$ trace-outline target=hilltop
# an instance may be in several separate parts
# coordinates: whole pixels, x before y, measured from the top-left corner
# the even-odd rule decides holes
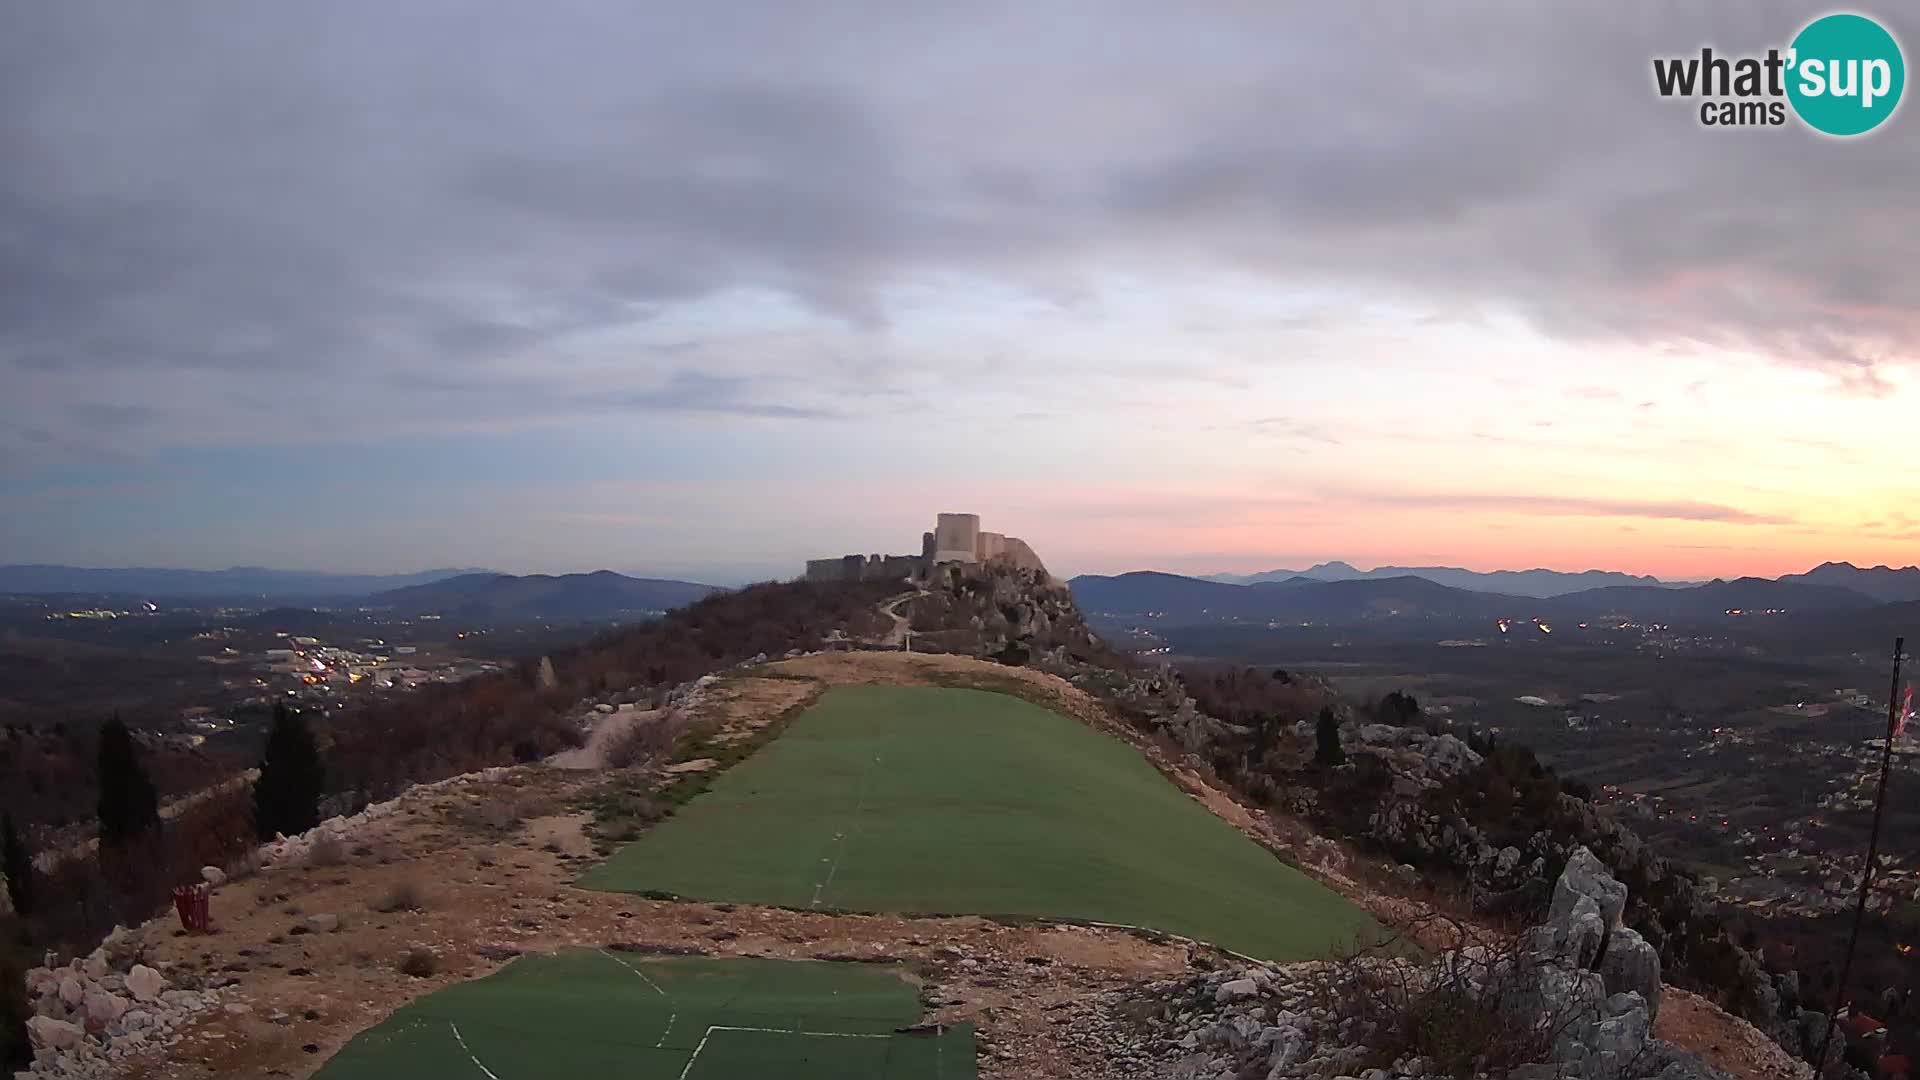
[[[1257,965],[1155,927],[1082,926],[1048,915],[990,922],[962,909],[858,915],[831,910],[837,895],[885,909],[888,888],[921,887],[863,845],[843,864],[847,832],[767,853],[790,882],[816,882],[799,910],[760,906],[761,880],[739,845],[708,846],[719,861],[673,897],[649,879],[642,895],[594,892],[575,879],[615,850],[644,853],[653,839],[711,827],[713,799],[779,798],[762,783],[723,782],[780,740],[831,736],[809,717],[826,687],[868,683],[961,688],[1024,699],[1112,741],[1236,833],[1413,943],[1450,947],[1427,936],[1439,916],[1494,941],[1519,920],[1538,919],[1582,846],[1632,892],[1617,916],[1643,938],[1631,977],[1644,1005],[1617,1013],[1754,1078],[1783,1075],[1749,1029],[1658,980],[1696,987],[1783,1035],[1781,990],[1735,945],[1679,873],[1526,753],[1437,725],[1409,698],[1351,702],[1312,677],[1276,672],[1175,673],[1135,662],[1091,631],[1070,591],[1031,567],[951,563],[918,582],[766,585],[706,597],[658,621],[610,633],[583,647],[439,692],[441,698],[328,723],[329,785],[346,815],[311,836],[221,856],[214,938],[172,935],[167,918],[146,922],[104,954],[32,977],[45,1040],[75,1039],[75,1050],[46,1060],[84,1063],[116,1046],[79,1034],[96,993],[104,1018],[149,960],[168,985],[164,1027],[127,1041],[113,1068],[139,1063],[153,1075],[309,1070],[377,1018],[439,986],[461,991],[388,1031],[423,1031],[419,1053],[454,1052],[419,1024],[519,981],[467,983],[524,953],[552,953],[564,980],[569,947],[646,961],[660,953],[890,962],[918,975],[930,1025],[975,1031],[981,1075],[1164,1075],[1222,1031],[1158,1026],[1169,993],[1201,985],[1217,1004],[1238,1000],[1242,978],[1285,1000],[1305,973]],[[1002,883],[1054,903],[1117,900],[1145,886],[1102,875],[1102,891],[1076,897],[1059,878]],[[617,723],[580,769],[532,761]],[[1217,882],[1182,879],[1140,894],[1179,919],[1182,890],[1217,890]],[[984,785],[960,784],[929,824],[965,821]],[[156,869],[209,859],[205,846],[174,853],[171,838],[152,853]],[[1050,771],[1086,799],[1088,753]],[[1035,829],[996,832],[997,859],[1014,859]],[[1319,1039],[1317,1014],[1306,1009],[1277,1039]],[[871,768],[898,756],[881,747],[822,768]],[[217,800],[177,826],[181,836],[234,810]],[[1345,748],[1344,765],[1319,761],[1328,722]],[[1285,890],[1261,890],[1290,934],[1316,925],[1287,923]],[[672,1043],[669,1014],[673,1071],[691,1067],[702,1047]],[[865,788],[856,772],[836,786],[852,812]],[[132,1031],[129,1010],[101,1023],[111,1039]],[[1721,1075],[1679,1056],[1677,1078]],[[899,867],[926,856],[920,841],[898,846]],[[650,994],[636,979],[598,992]],[[994,813],[1017,812],[1021,799],[987,800]],[[481,1038],[472,1053],[521,1053]],[[1423,1076],[1408,1053],[1383,1061]],[[79,1007],[64,999],[66,979],[79,979]],[[930,785],[886,787],[896,801]]]
[[[653,615],[688,604],[716,591],[716,587],[684,581],[629,577],[605,569],[591,573],[517,576],[486,573],[469,574],[374,593],[365,599],[364,605],[406,613],[431,613],[496,618],[597,619],[621,615]]]

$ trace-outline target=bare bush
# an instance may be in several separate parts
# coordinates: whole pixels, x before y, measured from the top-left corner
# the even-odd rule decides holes
[[[374,910],[382,913],[417,912],[425,909],[428,904],[424,888],[415,879],[403,878],[391,885],[374,906]]]
[[[608,767],[619,769],[630,768],[658,761],[670,753],[683,726],[674,718],[662,717],[634,722],[609,742],[605,750],[605,760]]]
[[[257,850],[249,850],[226,862],[224,869],[227,882],[236,882],[245,880],[258,875],[260,868],[260,860]]]
[[[510,790],[493,793],[492,797],[482,796],[479,801],[459,804],[448,811],[449,819],[456,824],[473,831],[492,834],[508,834],[520,828],[526,816],[524,803],[518,794]]]
[[[414,947],[409,950],[399,963],[398,967],[401,972],[412,977],[430,977],[438,971],[438,958],[432,951],[419,947]]]
[[[1317,1002],[1332,1013],[1358,1022],[1360,1042],[1378,1051],[1383,1064],[1409,1054],[1426,1058],[1436,1074],[1462,1078],[1490,1072],[1499,1075],[1522,1064],[1552,1062],[1558,1040],[1577,1026],[1597,1018],[1593,1009],[1566,1003],[1550,989],[1553,981],[1572,972],[1562,961],[1530,950],[1524,937],[1486,933],[1438,913],[1421,921],[1409,938],[1451,940],[1453,946],[1437,964],[1420,966],[1393,954],[1405,948],[1398,942],[1347,949],[1324,967],[1314,985]]]

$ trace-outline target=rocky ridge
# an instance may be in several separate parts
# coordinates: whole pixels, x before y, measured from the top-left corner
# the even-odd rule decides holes
[[[1634,897],[1622,915],[1681,983],[1709,992],[1730,1012],[1749,1021],[1791,1054],[1809,1058],[1827,1017],[1801,1007],[1796,976],[1768,973],[1757,955],[1728,939],[1712,902],[1697,891],[1691,878],[1656,854],[1632,831],[1576,795],[1557,789],[1525,815],[1526,829],[1496,828],[1471,814],[1461,798],[1487,786],[1495,764],[1460,735],[1424,725],[1369,722],[1344,703],[1335,706],[1348,764],[1331,770],[1251,768],[1241,777],[1221,776],[1263,802],[1269,801],[1322,830],[1392,854],[1408,885],[1445,873],[1465,881],[1474,912],[1494,917],[1539,911],[1575,850],[1584,847],[1617,879],[1631,885]],[[913,606],[915,629],[933,629],[940,647],[1027,666],[1062,677],[1138,728],[1172,742],[1197,762],[1247,761],[1253,731],[1206,714],[1172,671],[1124,658],[1090,631],[1066,587],[1017,571],[982,569],[937,579]],[[1303,719],[1292,729],[1295,745],[1313,746],[1313,721]]]
[[[1619,922],[1628,891],[1583,847],[1557,881],[1550,919],[1513,942],[1464,945],[1425,965],[1381,954],[1282,966],[1255,965],[1196,974],[1148,985],[1138,995],[1109,995],[1105,1009],[1120,1021],[1105,1026],[1123,1059],[1143,1052],[1154,1061],[1147,1074],[1175,1078],[1352,1078],[1356,1080],[1426,1080],[1503,1075],[1511,1080],[1726,1080],[1728,1075],[1651,1033],[1661,998],[1659,958],[1645,940]]]
[[[178,1038],[181,1029],[203,1012],[222,1004],[223,981],[204,983],[195,976],[173,976],[144,962],[134,937],[123,927],[116,927],[99,948],[66,964],[33,968],[26,977],[27,991],[34,1010],[26,1025],[37,1055],[32,1069],[15,1073],[16,1078],[88,1078],[117,1076],[126,1057],[167,1046]]]

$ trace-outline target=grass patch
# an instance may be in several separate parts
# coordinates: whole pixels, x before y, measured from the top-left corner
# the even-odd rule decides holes
[[[681,809],[581,879],[586,887],[814,909],[1041,917],[1136,925],[1191,937],[1271,960],[1316,956],[1379,928],[1357,907],[1280,861],[1172,785],[1128,745],[1024,700],[974,689],[859,686],[834,688],[773,743],[734,769],[698,777]],[[711,747],[702,756],[745,758],[750,748]]]
[[[493,975],[424,996],[352,1040],[320,1069],[316,1080],[360,1080],[404,1076],[479,1077],[482,1069],[504,1078],[539,1076],[617,1076],[648,1080],[716,1080],[723,1077],[869,1077],[875,1080],[973,1080],[976,1074],[972,1029],[962,1026],[902,1032],[918,1024],[924,1012],[913,985],[888,966],[754,959],[652,958],[631,952],[581,950],[519,958]]]
[[[580,806],[594,815],[587,832],[603,856],[617,844],[635,840],[709,787],[719,775],[775,738],[792,720],[814,704],[820,696],[818,692],[789,707],[749,738],[721,741],[722,724],[712,720],[680,732],[663,764],[672,765],[707,758],[716,763],[708,770],[669,777],[664,784],[650,772],[621,773],[585,798]]]

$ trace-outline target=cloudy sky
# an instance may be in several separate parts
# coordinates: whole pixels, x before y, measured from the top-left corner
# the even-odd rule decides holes
[[[1032,544],[1057,572],[1255,570],[1314,561],[1617,569],[1681,576],[1795,571],[1825,559],[1910,564],[1920,552],[1920,199],[1920,116],[1910,104],[1870,137],[1834,141],[1799,127],[1716,130],[1652,89],[1652,57],[1781,47],[1819,8],[1751,3],[1532,4],[1040,3],[128,3],[12,4],[0,19],[0,561],[393,571],[453,564],[548,572],[608,568],[725,580],[793,573],[805,556],[916,547],[936,510],[967,510]],[[1920,42],[1920,20],[1869,9],[1906,42]]]

